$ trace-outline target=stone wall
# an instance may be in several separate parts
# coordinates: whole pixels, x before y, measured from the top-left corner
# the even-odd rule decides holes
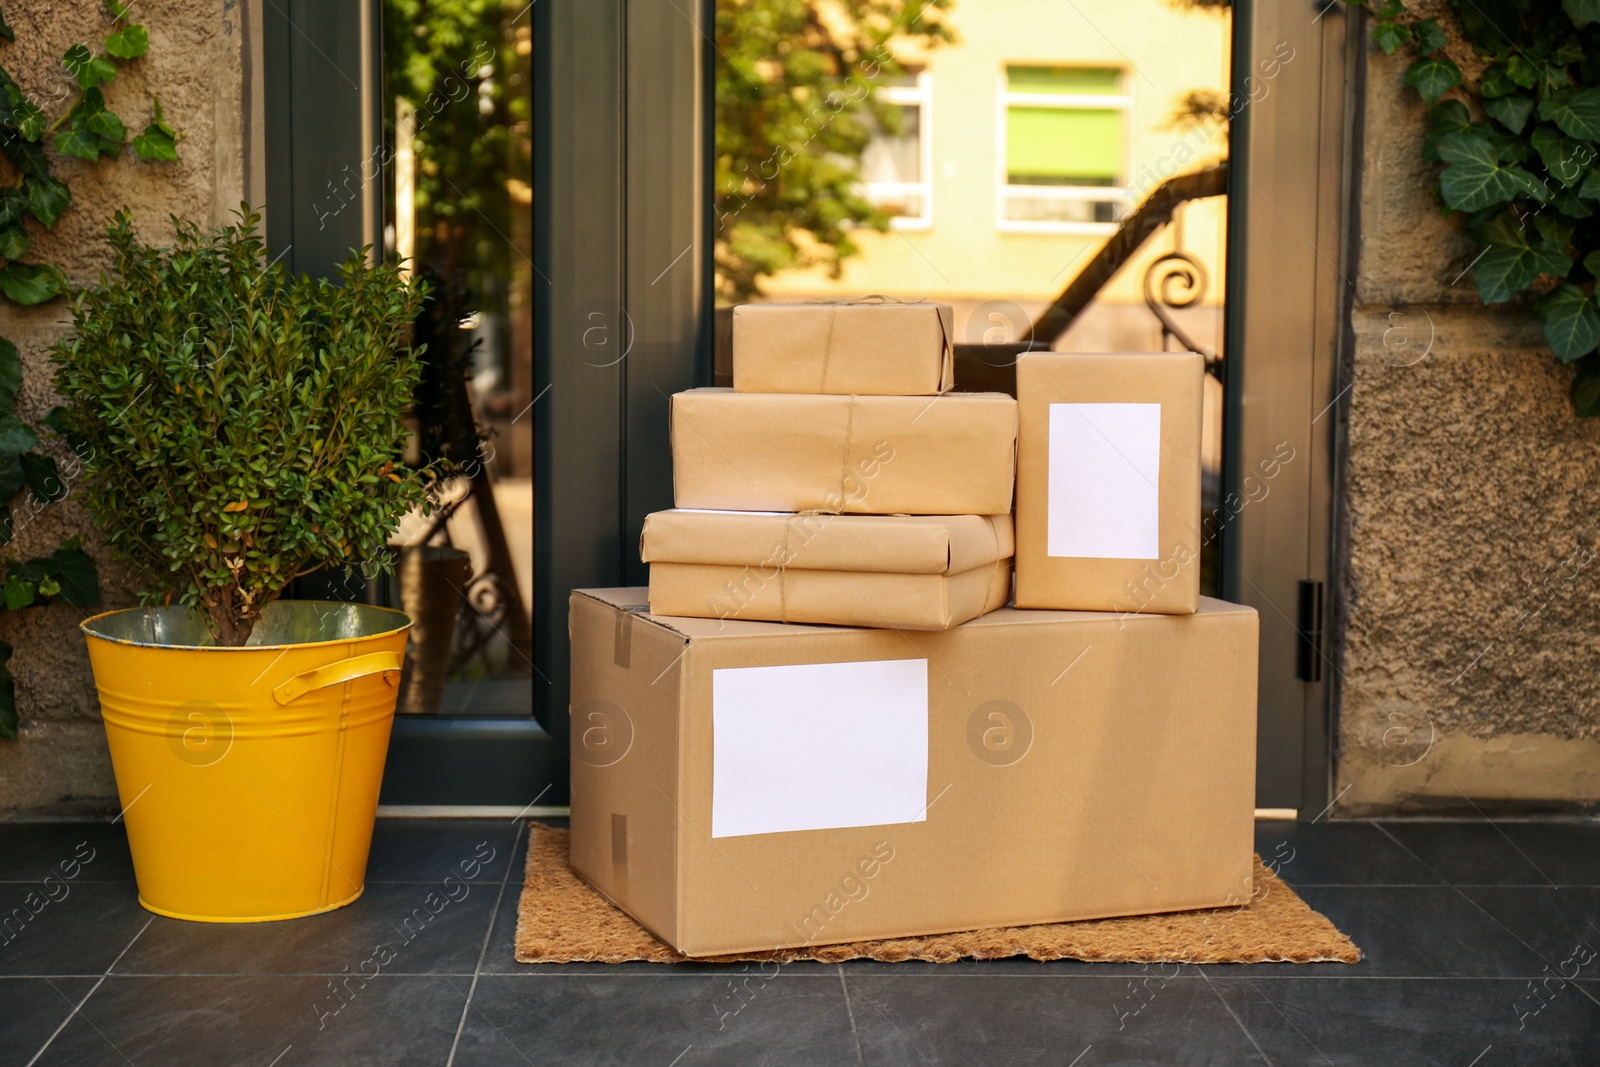
[[[71,186],[73,201],[52,233],[35,233],[33,257],[59,263],[79,282],[91,279],[108,262],[99,236],[112,212],[125,205],[134,209],[136,228],[151,240],[168,231],[171,213],[208,225],[222,223],[245,198],[259,203],[259,181],[249,180],[261,161],[245,147],[259,141],[259,101],[251,98],[248,70],[259,67],[259,19],[242,0],[141,0],[131,16],[149,30],[150,48],[143,58],[122,66],[114,83],[105,88],[107,103],[135,134],[150,120],[152,96],[160,100],[167,121],[182,132],[177,164],[140,162],[130,148],[117,161],[60,160],[55,172]],[[58,605],[18,612],[0,610],[0,639],[11,643],[22,734],[17,742],[0,741],[0,816],[45,812],[55,814],[116,811],[116,794],[76,608]],[[13,0],[5,5],[5,19],[15,32],[15,43],[0,42],[0,64],[55,118],[72,100],[59,57],[74,43],[88,43],[97,53],[111,23],[101,2]],[[33,310],[0,301],[0,334],[19,345],[25,378],[18,404],[20,415],[36,424],[54,404],[47,348],[64,333],[65,310],[60,301]],[[135,592],[106,556],[76,500],[70,499],[19,525],[8,551],[22,558],[51,551],[67,536],[82,535],[100,563],[107,608],[129,605]]]
[[[1468,268],[1476,252],[1457,221],[1442,217],[1429,192],[1435,168],[1418,157],[1426,110],[1402,80],[1408,57],[1370,52],[1359,198],[1360,236],[1343,494],[1341,699],[1338,711],[1336,791],[1345,814],[1567,807],[1600,801],[1600,558],[1593,558],[1600,515],[1600,419],[1578,419],[1567,398],[1571,375],[1542,344],[1540,324],[1525,308],[1482,307]],[[1470,55],[1453,55],[1470,70]]]

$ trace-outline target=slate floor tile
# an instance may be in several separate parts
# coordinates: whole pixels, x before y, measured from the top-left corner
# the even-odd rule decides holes
[[[459,991],[445,977],[379,977],[352,983],[336,1001],[325,977],[293,976],[163,977],[109,977],[45,1051],[37,1067],[102,1067],[114,1064],[255,1067],[436,1067],[446,1062],[465,999],[466,983],[458,979]]]
[[[1264,1062],[1201,976],[1133,980],[1126,977],[1082,977],[1067,979],[990,975],[944,979],[876,974],[849,978],[850,1002],[866,1065],[873,1067],[986,1064],[1047,1065],[1213,1065],[1233,1067]]]
[[[0,1067],[23,1067],[46,1042],[98,979],[86,978],[10,978],[0,978],[0,1050]]]
[[[1440,877],[1369,822],[1327,822],[1257,821],[1254,842],[1258,854],[1290,885],[1442,885]]]
[[[1536,1012],[1521,982],[1509,980],[1399,980],[1352,978],[1212,978],[1219,994],[1273,1063],[1369,1067],[1374,1064],[1497,1067],[1508,1065],[1592,1065],[1600,1061],[1600,1006],[1572,985],[1553,993]]]
[[[0,975],[101,975],[153,916],[138,904],[135,888],[131,882],[74,882],[62,884],[28,883],[0,883]]]
[[[0,822],[0,881],[39,881],[48,876],[62,877],[64,872],[76,871],[71,881],[128,881],[134,877],[124,826],[105,822]]]
[[[508,819],[380,819],[376,826],[366,874],[367,883],[388,881],[439,882],[449,875],[484,882],[501,882],[517,844],[518,824]]]
[[[1600,885],[1600,821],[1538,821],[1482,820],[1395,822],[1382,824],[1387,831],[1441,874],[1450,885]]]
[[[394,961],[383,968],[392,973],[471,974],[477,963],[499,884],[457,883],[448,890],[431,883],[371,883],[358,901],[326,914],[277,922],[226,924],[190,922],[157,916],[147,932],[117,965],[118,974],[337,974],[371,970],[366,961],[393,953]]]
[[[457,1067],[488,1067],[492,1065],[559,1064],[569,1067],[612,1065],[671,1067],[751,1067],[801,1064],[828,1067],[858,1064],[849,1011],[837,973],[801,976],[779,973],[775,978],[756,974],[736,982],[726,975],[633,972],[603,976],[575,973],[565,976],[485,976],[480,978],[455,1059]]]
[[[1600,887],[1525,888],[1521,887],[1468,887],[1462,891],[1535,951],[1554,974],[1600,980]]]

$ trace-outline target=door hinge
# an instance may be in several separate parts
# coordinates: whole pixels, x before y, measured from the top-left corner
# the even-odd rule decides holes
[[[1323,643],[1323,600],[1324,586],[1321,581],[1302,580],[1298,584],[1298,614],[1297,627],[1300,639],[1297,645],[1296,677],[1302,681],[1315,683],[1322,681],[1324,660]]]

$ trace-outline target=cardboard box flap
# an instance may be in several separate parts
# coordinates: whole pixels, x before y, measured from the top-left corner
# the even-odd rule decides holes
[[[893,516],[675,509],[646,516],[640,546],[642,561],[761,568],[764,574],[777,569],[916,574],[954,574],[1008,558],[1014,553],[1011,515]]]

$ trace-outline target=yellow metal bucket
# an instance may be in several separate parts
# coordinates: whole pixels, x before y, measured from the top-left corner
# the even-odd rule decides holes
[[[410,620],[401,612],[372,606],[310,601],[277,601],[267,608],[246,647],[217,647],[199,617],[186,608],[131,609],[98,615],[83,622],[136,874],[141,905],[157,914],[198,921],[245,922],[291,918],[339,908],[361,895]]]

